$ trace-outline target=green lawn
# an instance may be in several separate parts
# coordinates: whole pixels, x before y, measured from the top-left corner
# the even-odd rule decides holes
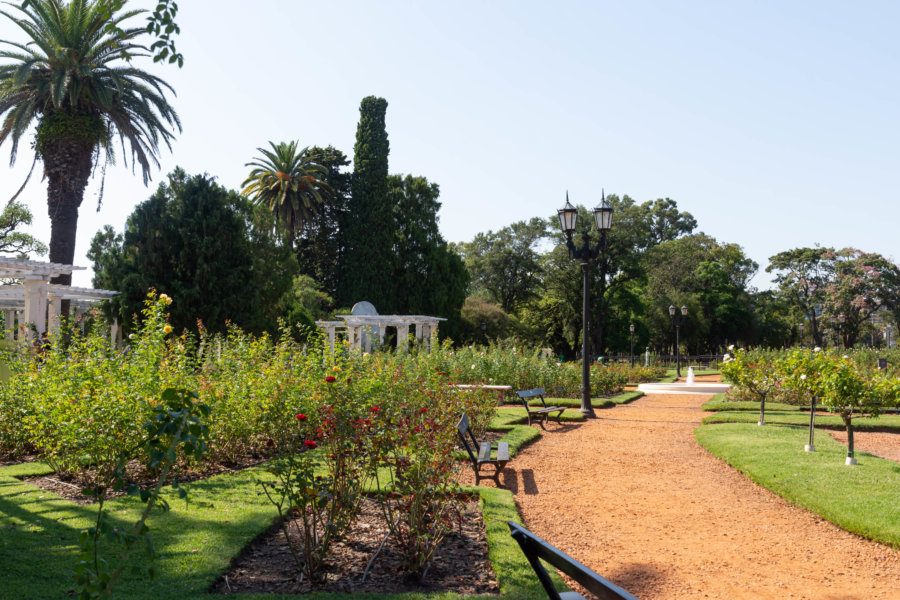
[[[900,496],[900,464],[857,451],[858,466],[845,466],[846,448],[826,434],[816,436],[816,452],[804,452],[808,429],[801,427],[772,425],[761,427],[754,424],[730,423],[703,426],[695,430],[697,441],[712,453],[748,476],[754,481],[799,506],[809,510],[850,531],[871,539],[900,548],[900,513],[897,509],[897,500]]]
[[[256,479],[267,475],[260,469],[254,468],[239,473],[222,475],[184,485],[190,494],[189,503],[177,500],[174,494],[166,495],[173,509],[169,513],[155,512],[149,523],[157,555],[157,574],[154,580],[127,575],[117,588],[118,597],[130,599],[208,600],[207,588],[227,570],[231,560],[249,542],[273,523],[275,510],[259,492]],[[77,541],[80,532],[88,527],[96,513],[92,506],[80,506],[14,478],[14,474],[46,472],[45,466],[17,466],[0,468],[0,529],[3,539],[0,549],[0,560],[4,566],[3,598],[54,599],[64,597],[72,588],[73,568],[78,559]],[[469,488],[479,494],[487,530],[490,555],[504,598],[543,598],[544,594],[524,556],[509,533],[506,521],[521,522],[511,493],[507,490],[487,488]],[[122,497],[106,503],[112,515],[123,524],[134,522],[141,504],[133,497]],[[343,594],[311,594],[312,598],[347,599]],[[239,598],[286,598],[290,596],[240,594]],[[425,594],[406,594],[398,598],[426,598]],[[461,598],[455,594],[441,594],[430,598]],[[566,589],[561,581],[556,579],[559,588]]]

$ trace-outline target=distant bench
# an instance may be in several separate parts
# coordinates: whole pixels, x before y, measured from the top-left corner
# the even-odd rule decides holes
[[[496,449],[496,458],[491,458],[492,448],[492,442],[478,442],[471,429],[468,416],[463,414],[458,424],[458,430],[459,436],[473,466],[477,485],[481,478],[493,478],[499,486],[499,475],[509,460],[509,448],[507,442],[498,442]],[[493,475],[481,475],[481,469],[486,466],[493,466],[495,470]]]
[[[479,389],[498,392],[498,397],[502,400],[508,392],[512,392],[512,386],[506,385],[494,385],[472,384],[456,384],[453,386],[462,389]]]
[[[544,423],[555,411],[557,423],[561,425],[561,415],[566,408],[555,406],[547,406],[544,397],[545,390],[541,387],[530,390],[519,391],[515,394],[521,399],[525,407],[528,419],[528,424],[531,425],[533,419],[545,430]],[[533,398],[540,398],[541,407],[531,407],[528,400]]]

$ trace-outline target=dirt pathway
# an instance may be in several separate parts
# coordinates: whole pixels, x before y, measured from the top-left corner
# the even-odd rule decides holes
[[[875,598],[900,600],[900,551],[860,539],[760,488],[701,448],[692,434],[704,415],[699,407],[709,396],[681,395],[652,395],[615,409],[597,411],[601,418],[581,424],[553,427],[505,468],[503,486],[513,491],[526,526],[553,544],[643,600],[676,598],[861,600]]]

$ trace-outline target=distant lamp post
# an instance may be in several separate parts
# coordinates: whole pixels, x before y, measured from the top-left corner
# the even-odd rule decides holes
[[[483,342],[487,345],[487,339],[486,332],[487,326],[486,321],[482,320],[480,324],[481,333],[482,333]]]
[[[804,325],[801,321],[798,326],[799,334],[799,346],[802,347],[803,345],[803,335]]]
[[[683,323],[688,313],[688,309],[686,306],[682,306],[680,310],[680,315],[676,315],[676,307],[670,304],[669,311],[670,318],[676,331],[676,373],[677,377],[681,377],[680,368],[680,327]]]
[[[844,313],[839,313],[838,317],[837,328],[837,345],[844,346],[842,335],[843,326],[846,320]]]
[[[605,199],[605,193],[602,192],[601,203],[593,209],[593,218],[595,227],[600,233],[600,240],[596,246],[591,246],[587,230],[582,235],[583,244],[580,248],[575,245],[573,238],[576,229],[577,209],[571,205],[566,193],[566,203],[563,208],[558,210],[560,226],[566,237],[566,244],[570,258],[580,260],[583,273],[583,322],[582,345],[582,400],[580,412],[590,418],[596,417],[591,404],[589,341],[590,334],[589,311],[590,265],[605,250],[607,241],[607,234],[610,230],[613,210]]]
[[[634,368],[634,338],[635,326],[632,322],[629,327],[630,335],[630,348],[631,368]]]

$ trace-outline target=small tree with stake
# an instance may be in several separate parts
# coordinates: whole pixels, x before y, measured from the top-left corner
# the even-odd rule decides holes
[[[732,345],[729,349],[734,352],[733,356],[726,353],[721,370],[724,379],[741,388],[748,390],[759,398],[760,404],[759,426],[765,425],[765,402],[768,395],[776,385],[780,385],[780,374],[775,363],[768,357],[761,353],[749,352],[742,349],[735,350]]]
[[[875,374],[861,373],[858,365],[846,356],[842,358],[833,357],[834,367],[822,378],[820,388],[824,402],[831,411],[840,415],[846,427],[848,449],[845,465],[857,465],[854,453],[854,443],[852,421],[853,417],[859,415],[877,417],[885,406],[896,402],[900,388],[896,380]]]

